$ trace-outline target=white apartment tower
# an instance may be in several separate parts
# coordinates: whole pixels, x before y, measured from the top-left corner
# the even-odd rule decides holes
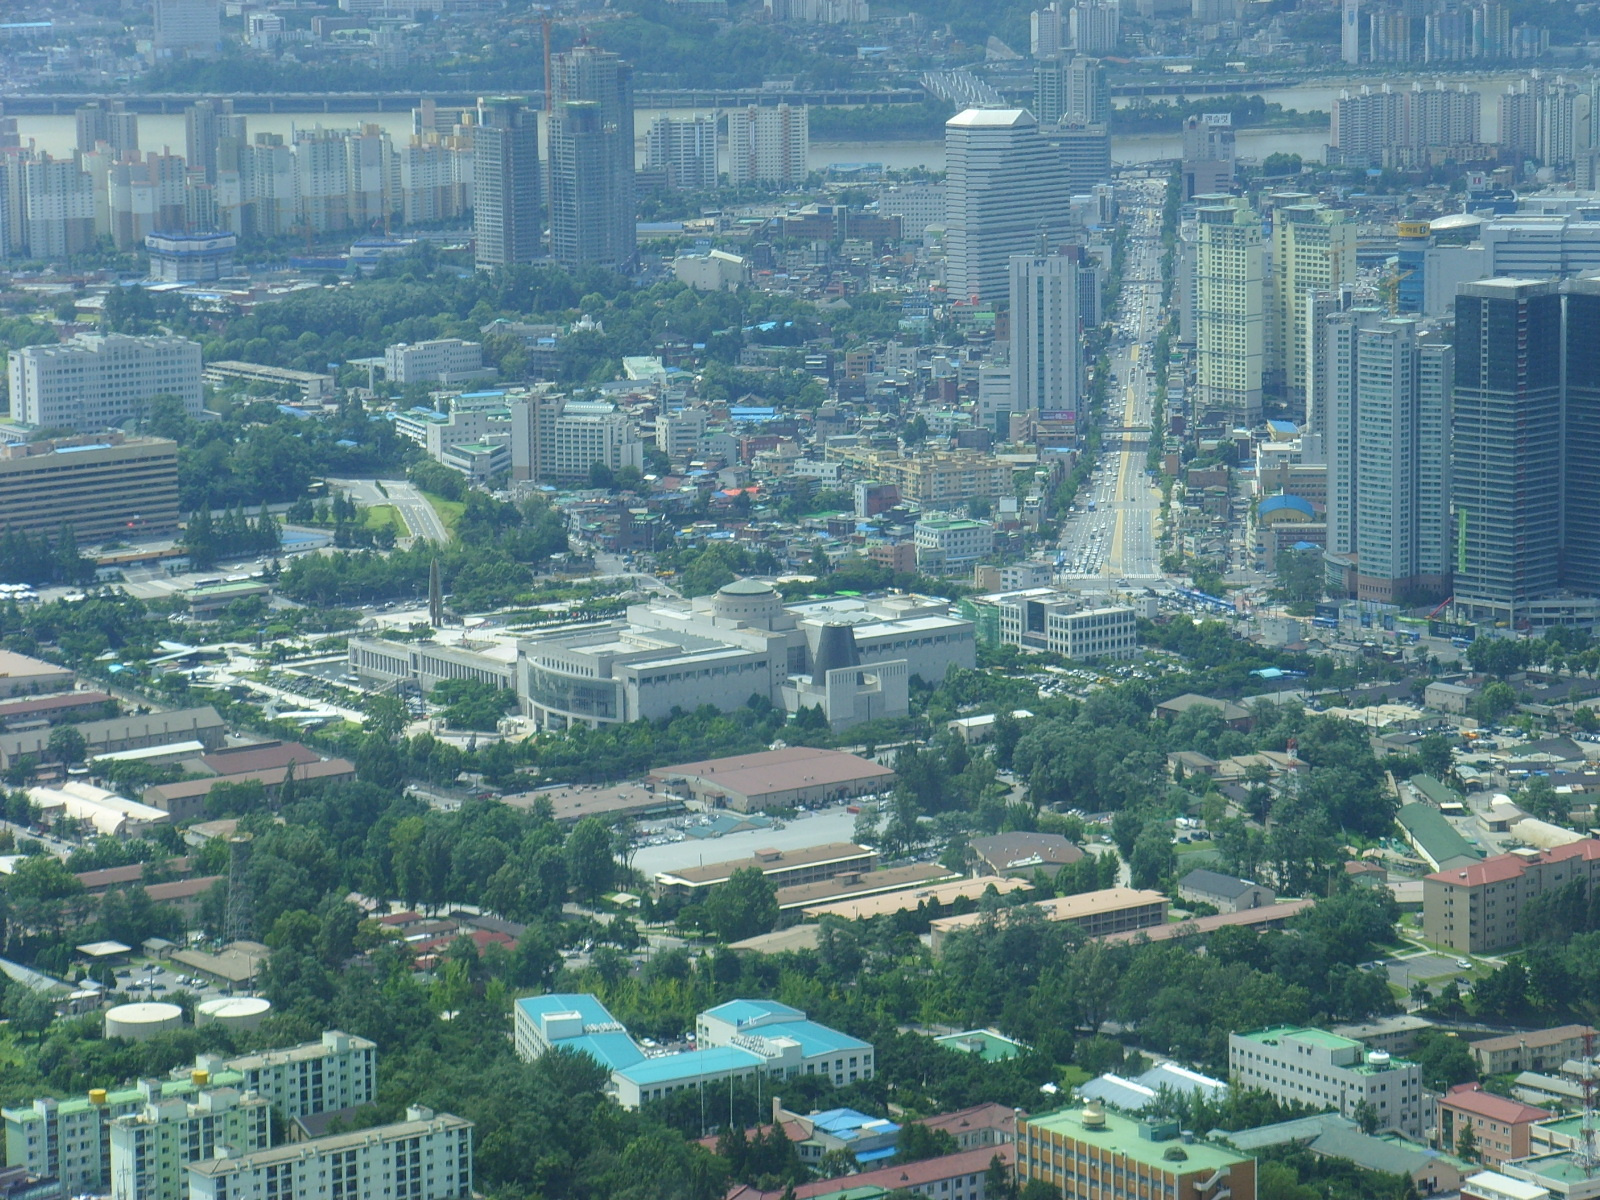
[[[188,1200],[290,1200],[314,1197],[322,1200],[455,1200],[472,1195],[471,1121],[419,1107],[411,1107],[403,1122],[192,1163],[188,1166]]]
[[[781,104],[774,107],[750,106],[729,111],[728,177],[731,185],[750,183],[793,183],[806,178],[809,143],[809,120],[807,107]]]
[[[646,164],[648,168],[667,170],[669,186],[686,190],[713,190],[718,184],[717,120],[715,115],[697,114],[689,118],[659,117],[652,123],[646,135]]]
[[[1200,408],[1227,411],[1246,424],[1254,424],[1261,416],[1265,345],[1264,257],[1259,217],[1242,203],[1207,205],[1198,209],[1194,275],[1197,388]]]
[[[1330,315],[1325,321],[1328,368],[1328,549],[1354,558],[1356,597],[1392,604],[1419,590],[1433,592],[1445,586],[1449,572],[1450,407],[1454,381],[1453,350],[1425,325],[1411,318],[1389,318],[1376,308],[1359,308]]]
[[[583,481],[597,462],[614,472],[628,466],[643,468],[643,443],[632,420],[607,402],[572,401],[558,394],[543,393],[528,397],[516,397],[511,400],[512,478],[537,482]]]
[[[68,343],[26,347],[9,353],[9,382],[12,411],[22,422],[36,427],[69,428],[77,432],[97,432],[143,416],[153,397],[169,394],[179,397],[189,415],[198,416],[202,408],[201,349],[197,342],[177,337],[110,335],[80,335]]]
[[[376,1045],[371,1040],[330,1029],[316,1042],[232,1058],[222,1065],[242,1075],[241,1089],[256,1092],[265,1099],[286,1119],[372,1103],[376,1088]]]
[[[1081,414],[1084,385],[1083,359],[1078,298],[1078,266],[1074,259],[1061,255],[1015,256],[1010,257],[1010,366],[1013,412],[1073,413],[1076,421]]]
[[[1356,279],[1356,225],[1346,219],[1345,212],[1310,203],[1284,206],[1276,210],[1273,235],[1272,329],[1267,340],[1274,350],[1276,361],[1266,363],[1267,376],[1283,379],[1287,395],[1295,400],[1306,394],[1309,338],[1305,315],[1310,291],[1337,288]]]
[[[946,122],[946,286],[952,300],[965,301],[975,296],[989,301],[1008,294],[1010,256],[1035,252],[1042,236],[1048,244],[1065,237],[1069,222],[1067,166],[1059,151],[1042,137],[1034,117],[1025,109],[968,109]]]
[[[1070,35],[1073,48],[1079,55],[1100,55],[1116,50],[1120,34],[1120,0],[1078,0],[1071,10],[1069,19]]]

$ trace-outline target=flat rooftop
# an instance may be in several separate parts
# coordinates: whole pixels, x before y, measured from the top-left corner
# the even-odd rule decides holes
[[[711,786],[726,792],[749,796],[850,783],[865,780],[880,780],[886,783],[894,778],[894,772],[878,763],[844,752],[803,747],[786,747],[782,749],[656,768],[650,773],[653,779]]]
[[[1249,1158],[1205,1141],[1183,1142],[1176,1138],[1163,1141],[1153,1141],[1144,1136],[1139,1122],[1112,1111],[1104,1112],[1104,1128],[1086,1128],[1081,1109],[1065,1109],[1044,1116],[1027,1118],[1024,1122],[1029,1129],[1051,1132],[1078,1142],[1093,1145],[1164,1173],[1209,1173],[1249,1162]],[[1185,1157],[1176,1161],[1167,1158],[1166,1154],[1176,1147]]]
[[[759,853],[749,858],[659,873],[656,881],[669,885],[703,886],[726,880],[737,870],[755,867],[768,874],[793,869],[837,863],[843,866],[865,864],[876,855],[876,850],[851,842],[838,842],[782,852]]]
[[[942,906],[961,898],[978,899],[992,886],[1000,896],[1027,889],[1032,885],[1024,879],[992,876],[983,876],[868,896],[850,898],[808,905],[803,910],[804,917],[816,919],[826,915],[849,920],[866,920],[875,917],[914,909],[925,903],[937,903]]]

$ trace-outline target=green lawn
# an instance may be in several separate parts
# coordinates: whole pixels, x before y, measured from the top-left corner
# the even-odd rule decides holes
[[[433,493],[423,492],[421,493],[434,509],[453,538],[458,524],[465,507],[465,503],[450,500]]]
[[[398,538],[409,535],[409,530],[396,507],[387,503],[366,508],[363,513],[363,525],[374,533],[386,527],[392,528]]]

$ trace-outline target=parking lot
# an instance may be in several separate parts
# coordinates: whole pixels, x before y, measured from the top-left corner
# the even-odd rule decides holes
[[[169,1000],[175,993],[187,992],[201,1000],[231,994],[227,988],[158,964],[133,963],[130,967],[117,968],[114,998],[118,1003],[148,1000]]]
[[[1415,983],[1436,981],[1445,978],[1455,978],[1469,974],[1471,970],[1460,967],[1457,957],[1433,952],[1422,952],[1401,958],[1388,960],[1384,965],[1390,982],[1408,991]],[[1462,957],[1459,961],[1471,961]]]

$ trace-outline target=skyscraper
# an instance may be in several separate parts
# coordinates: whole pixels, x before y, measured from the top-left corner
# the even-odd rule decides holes
[[[1535,601],[1555,596],[1560,586],[1562,427],[1562,305],[1557,282],[1499,278],[1460,285],[1456,305],[1456,362],[1451,491],[1456,520],[1455,598],[1458,609],[1471,619],[1503,620],[1515,627]]]
[[[1600,595],[1600,278],[1572,279],[1566,283],[1565,361],[1564,470],[1565,533],[1563,543],[1564,581],[1569,588],[1591,595]]]
[[[1209,204],[1198,210],[1194,276],[1197,389],[1201,409],[1225,411],[1249,425],[1261,417],[1265,340],[1264,257],[1259,217],[1241,201],[1234,204]]]
[[[1078,265],[1071,255],[1012,255],[1009,260],[1010,290],[1010,363],[1013,412],[1071,413],[1075,422],[1081,415],[1083,391],[1083,357],[1078,296]]]
[[[127,112],[124,101],[112,101],[108,107],[104,102],[94,101],[75,110],[76,139],[78,151],[91,154],[100,142],[109,145],[116,156],[137,155],[139,150],[137,113]]]
[[[532,261],[538,255],[540,243],[540,196],[537,115],[521,97],[492,97],[479,99],[479,125],[473,135],[473,165],[475,264],[481,269]]]
[[[1069,213],[1066,165],[1060,152],[1043,138],[1033,117],[1026,109],[968,109],[946,122],[946,286],[953,299],[966,300],[975,296],[992,301],[1008,293],[1010,255],[1031,253],[1038,245],[1042,233],[1049,240],[1066,234]]]
[[[1304,316],[1308,292],[1314,289],[1335,289],[1356,279],[1356,225],[1346,220],[1345,213],[1317,203],[1286,205],[1275,212],[1274,228],[1272,329],[1265,340],[1273,349],[1273,360],[1265,364],[1265,376],[1274,380],[1281,378],[1292,408],[1297,408],[1307,389],[1308,329]]]
[[[1355,559],[1354,595],[1362,599],[1394,604],[1416,594],[1440,594],[1448,580],[1449,420],[1453,374],[1453,349],[1422,323],[1412,318],[1391,318],[1372,307],[1331,314],[1325,322],[1331,378],[1329,387],[1328,550]]]
[[[597,266],[623,270],[633,262],[636,245],[634,189],[634,131],[632,68],[613,53],[582,44],[554,57],[552,73],[553,110],[549,138],[551,256],[568,269]]]
[[[1361,23],[1360,16],[1361,0],[1342,0],[1340,25],[1341,33],[1341,61],[1348,65],[1356,65],[1360,64],[1361,32]]]

